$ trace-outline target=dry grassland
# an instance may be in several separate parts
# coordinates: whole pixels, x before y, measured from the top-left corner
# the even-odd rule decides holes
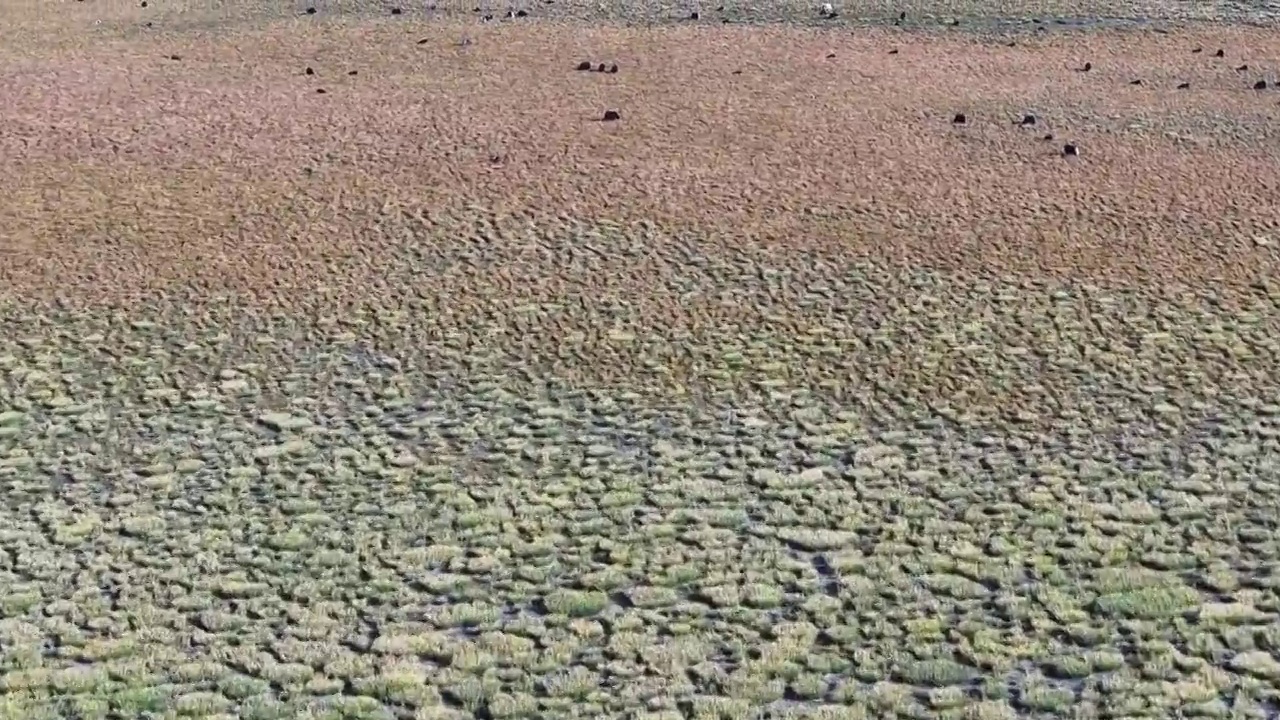
[[[968,29],[720,24],[709,7],[701,24],[651,26],[549,21],[577,5],[484,24],[466,14],[282,9],[94,6],[92,0],[18,14],[0,35],[0,607],[0,717],[409,718],[1274,718],[1280,710],[1280,284],[1280,33],[1238,25],[1000,33]],[[618,73],[577,72],[579,62],[618,64]]]

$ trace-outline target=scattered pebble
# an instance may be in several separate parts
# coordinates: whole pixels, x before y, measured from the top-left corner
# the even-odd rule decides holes
[[[967,121],[966,115],[962,113],[957,113],[953,118],[952,123],[957,125],[961,124],[965,124]]]
[[[618,73],[619,69],[618,64],[611,64],[608,70],[609,74],[614,74]]]
[[[356,70],[352,70],[348,71],[348,76],[354,76],[358,75],[358,71]]]
[[[1197,47],[1191,51],[1193,54],[1197,54],[1202,52],[1202,48],[1201,47]]]
[[[393,8],[389,11],[391,15],[400,15],[403,13],[402,12],[401,8]]]
[[[317,94],[326,94],[327,92],[325,89],[321,88],[317,88],[316,91]]]
[[[1242,65],[1235,68],[1236,72],[1245,72],[1249,70],[1249,66],[1246,64],[1242,64]]]
[[[182,59],[180,55],[176,54],[169,55],[169,59],[173,61],[179,61]]]
[[[1258,90],[1264,90],[1268,88],[1268,84],[1266,80],[1259,80],[1253,85],[1253,89]]]
[[[418,40],[416,44],[419,45],[423,45],[427,43],[428,42],[428,38],[425,38]]]
[[[142,0],[141,4],[140,2],[140,7],[144,8],[148,8],[148,4],[147,0]]]
[[[892,49],[887,53],[891,55],[895,55],[899,54],[899,49]]]
[[[1050,141],[1054,140],[1054,135],[1050,133],[1043,135],[1042,141]]]
[[[305,74],[309,76],[314,75],[315,73],[314,69],[311,67],[306,67],[305,70]]]
[[[603,115],[603,121],[608,122],[620,120],[620,113],[615,110],[606,110]]]
[[[314,15],[317,11],[315,7],[309,7],[305,9],[305,14],[310,15]]]
[[[690,19],[695,21],[700,19],[700,15],[698,11],[693,11],[690,15]]]
[[[523,9],[516,11],[515,16],[518,18],[523,18],[528,16],[528,12]]]
[[[1143,83],[1144,82],[1140,79],[1134,79],[1129,82],[1130,85],[1142,85]]]
[[[1087,62],[1078,70],[1081,72],[1088,72],[1092,70],[1092,66],[1091,62]]]
[[[1182,90],[1189,89],[1190,87],[1190,83],[1188,82],[1181,82],[1177,87],[1177,89]]]
[[[600,63],[596,68],[597,72],[602,72],[600,73],[606,72],[607,69],[605,64],[604,63]]]
[[[1225,57],[1225,53],[1223,49],[1220,49],[1216,51],[1215,56],[1217,58],[1223,58]]]
[[[836,57],[836,54],[834,53],[830,53],[825,57],[828,59],[832,59]]]
[[[1068,143],[1064,145],[1062,152],[1064,156],[1073,157],[1079,155],[1079,149],[1074,143]]]
[[[1025,114],[1019,124],[1024,127],[1033,126],[1037,124],[1037,119],[1034,115],[1030,114]]]

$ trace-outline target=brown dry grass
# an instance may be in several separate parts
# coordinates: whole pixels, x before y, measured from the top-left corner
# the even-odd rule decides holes
[[[990,274],[1029,273],[1089,278],[1248,282],[1274,268],[1275,253],[1254,241],[1275,232],[1280,212],[1275,116],[1280,94],[1250,89],[1256,78],[1272,78],[1280,39],[1267,31],[1231,28],[1169,34],[1110,32],[1022,38],[1016,47],[966,37],[737,28],[634,30],[535,25],[356,23],[290,21],[228,39],[181,36],[155,37],[9,59],[0,82],[0,150],[11,163],[1,182],[7,245],[0,279],[11,294],[109,300],[151,289],[247,290],[341,284],[358,295],[360,276],[420,275],[431,268],[395,267],[412,235],[443,268],[476,248],[451,228],[482,216],[507,229],[483,240],[486,265],[502,269],[475,282],[547,283],[535,236],[558,233],[563,222],[640,221],[686,229],[747,254],[843,258],[861,256]],[[576,73],[572,66],[582,58],[620,62],[618,75]],[[625,275],[638,261],[622,254],[603,270]],[[1012,127],[1024,111],[1043,119],[1034,132]],[[1082,146],[1078,162],[1058,157],[1062,139]],[[621,110],[622,123],[595,122],[606,107]],[[951,126],[955,111],[969,114],[969,127]]]

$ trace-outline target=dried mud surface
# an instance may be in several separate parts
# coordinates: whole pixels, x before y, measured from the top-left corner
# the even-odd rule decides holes
[[[1275,717],[1280,711],[1280,411],[1278,347],[1280,36],[1243,26],[1012,34],[721,26],[640,28],[324,14],[226,26],[161,8],[144,32],[140,7],[100,24],[76,6],[51,35],[48,16],[17,18],[0,53],[0,488],[0,717],[755,718]],[[581,60],[619,65],[617,74],[575,71]]]

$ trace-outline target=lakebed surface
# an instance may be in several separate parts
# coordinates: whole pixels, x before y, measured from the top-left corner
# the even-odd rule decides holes
[[[0,51],[0,238],[0,691],[2,717],[651,718],[1275,717],[1280,710],[1280,368],[1278,342],[1280,35],[1271,27],[1177,25],[1176,7],[1154,23],[1072,30],[1049,17],[1120,16],[1101,7],[1011,9],[1026,29],[952,27],[941,8],[908,7],[947,21],[893,28],[897,8],[843,6],[837,22],[791,7],[809,26],[724,24],[705,6],[697,23],[623,26],[566,6],[529,5],[524,17],[366,7],[130,6],[84,2],[14,16]]]

